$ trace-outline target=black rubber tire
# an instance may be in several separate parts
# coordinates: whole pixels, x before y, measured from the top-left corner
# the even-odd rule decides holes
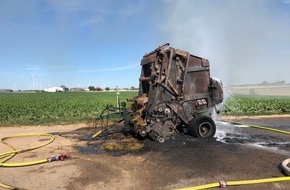
[[[197,138],[211,138],[215,135],[216,131],[216,126],[214,121],[210,117],[206,116],[197,116],[190,121],[188,125],[188,130],[191,135]]]

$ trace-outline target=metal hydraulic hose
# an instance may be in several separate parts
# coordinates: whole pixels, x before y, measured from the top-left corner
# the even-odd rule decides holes
[[[228,182],[222,181],[214,183],[203,185],[191,187],[178,189],[179,190],[200,190],[214,188],[218,187],[223,188],[227,186],[231,186],[248,185],[254,184],[269,183],[275,182],[290,181],[290,176],[288,177],[282,177],[268,178],[251,180],[231,181]],[[280,130],[268,127],[259,126],[255,125],[243,124],[244,123],[233,122],[233,124],[243,125],[259,129],[272,131],[284,134],[290,134],[290,132],[288,131]],[[283,169],[287,175],[290,175],[290,168],[286,165],[289,165],[290,163],[290,158],[285,160],[281,163],[282,170]]]

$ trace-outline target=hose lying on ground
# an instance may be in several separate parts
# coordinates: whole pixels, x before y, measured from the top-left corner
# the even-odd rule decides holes
[[[0,154],[0,167],[17,167],[33,165],[48,162],[48,159],[45,159],[28,162],[16,163],[4,163],[13,157],[18,153],[21,153],[37,149],[47,145],[53,142],[55,138],[53,135],[49,134],[40,134],[36,133],[34,134],[22,134],[5,137],[1,139],[2,144],[6,145],[7,146],[13,150],[14,151],[10,151],[3,153]],[[13,138],[25,137],[29,137],[30,136],[41,136],[50,137],[50,140],[40,145],[30,148],[21,150],[17,150],[16,148],[9,144],[5,142],[5,140]]]
[[[270,183],[275,182],[290,181],[290,176],[288,177],[283,177],[269,178],[261,179],[251,180],[233,181],[227,181],[229,182],[222,181],[214,183],[203,185],[192,187],[177,189],[180,190],[200,190],[214,188],[218,187],[223,188],[229,186],[249,185],[253,184]]]
[[[281,163],[281,166],[283,170],[289,177],[281,177],[269,178],[252,180],[232,181],[227,182],[223,181],[218,182],[209,184],[191,187],[178,189],[179,190],[200,190],[214,188],[218,187],[223,188],[227,186],[231,186],[248,185],[254,184],[269,183],[275,182],[290,181],[290,168],[286,165],[289,165],[290,163],[290,158],[285,160]],[[277,132],[284,134],[290,134],[290,132],[288,131],[280,130],[272,128],[254,125],[245,124],[236,122],[231,122],[234,124],[242,125],[250,127],[259,129],[272,131]]]
[[[54,136],[50,134],[38,133],[34,133],[32,134],[24,134],[14,135],[2,138],[1,138],[0,142],[8,147],[12,149],[12,151],[5,152],[0,154],[0,167],[17,167],[28,166],[50,162],[58,160],[63,160],[64,158],[68,158],[68,156],[64,154],[58,155],[60,156],[55,156],[44,159],[33,161],[28,162],[12,163],[6,163],[6,161],[7,161],[14,157],[17,153],[21,153],[37,149],[45,146],[51,143],[55,140]],[[6,142],[5,141],[5,140],[14,138],[25,137],[30,137],[32,136],[40,136],[49,137],[50,139],[46,142],[40,145],[31,148],[25,149],[17,149],[11,145]],[[8,189],[22,189],[14,187],[1,183],[0,182],[0,187],[2,187]]]
[[[234,124],[247,126],[253,128],[261,129],[263,130],[267,130],[280,133],[285,134],[289,134],[290,136],[290,131],[286,131],[273,128],[261,126],[255,125],[246,124],[237,122],[231,122]]]

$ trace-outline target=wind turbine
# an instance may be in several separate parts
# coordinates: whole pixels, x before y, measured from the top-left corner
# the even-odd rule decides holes
[[[35,78],[33,72],[32,75],[32,90],[35,90]]]
[[[14,91],[17,91],[17,83],[15,79],[14,82]]]

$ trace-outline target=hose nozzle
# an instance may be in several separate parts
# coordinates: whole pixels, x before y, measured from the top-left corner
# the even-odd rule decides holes
[[[60,155],[47,158],[48,162],[56,161],[61,160],[62,161],[67,158],[68,158],[70,157],[66,154],[60,154]]]

